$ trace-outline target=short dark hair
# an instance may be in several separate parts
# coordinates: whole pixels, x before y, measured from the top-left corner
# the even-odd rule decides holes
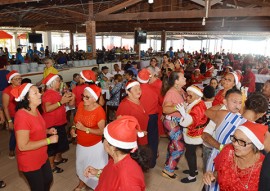
[[[133,71],[132,70],[128,70],[124,73],[127,74],[133,77],[134,75]]]
[[[104,66],[100,69],[102,70],[109,69],[107,66]]]
[[[233,89],[230,89],[226,92],[225,97],[226,100],[230,95],[234,93],[238,94],[242,96],[242,92],[236,88],[231,88]]]
[[[16,107],[16,111],[18,111],[18,110],[23,108],[29,111],[31,110],[30,106],[28,105],[30,104],[28,99],[29,93],[30,92],[27,92],[23,99],[22,101],[21,99],[21,101],[17,103]]]
[[[255,92],[251,94],[250,94],[245,102],[245,109],[254,111],[256,114],[261,113],[263,113],[267,111],[268,109],[268,101],[266,97],[260,92]]]
[[[78,76],[80,75],[78,73],[74,73],[73,75],[73,79],[77,77]]]
[[[32,83],[31,79],[27,78],[23,78],[21,82],[21,84],[26,83]]]
[[[212,86],[208,85],[209,86],[204,87],[203,94],[205,98],[209,99],[214,97],[215,95],[215,90]]]

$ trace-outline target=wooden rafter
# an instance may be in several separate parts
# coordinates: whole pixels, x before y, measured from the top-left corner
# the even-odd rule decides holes
[[[129,0],[127,1],[122,3],[110,8],[98,13],[96,16],[105,15],[107,15],[118,11],[133,5],[138,3],[142,1],[143,0]]]
[[[0,3],[0,5],[12,4],[19,3],[23,3],[32,2],[43,1],[41,0],[1,0]]]
[[[170,19],[191,18],[200,18],[204,17],[206,11],[202,10],[190,10],[188,11],[174,11],[152,12],[148,12],[126,13],[120,14],[100,15],[94,19],[97,21],[110,21],[125,20],[129,21],[136,20],[141,20]],[[233,9],[213,9],[209,10],[209,14],[208,16],[209,18],[222,17],[231,17],[264,16],[270,16],[270,7],[265,7],[263,8],[255,8]]]

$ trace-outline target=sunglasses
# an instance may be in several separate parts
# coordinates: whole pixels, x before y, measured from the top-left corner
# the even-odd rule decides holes
[[[14,78],[11,80],[17,81],[21,81],[23,79],[21,78]]]
[[[247,142],[236,138],[234,135],[230,135],[230,139],[232,142],[233,143],[237,142],[239,146],[245,147],[250,144],[252,144],[252,142],[247,143]]]

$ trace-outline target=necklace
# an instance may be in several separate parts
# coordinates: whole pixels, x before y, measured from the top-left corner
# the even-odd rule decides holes
[[[252,168],[249,174],[249,177],[247,182],[245,183],[247,184],[243,184],[240,177],[238,173],[237,167],[238,165],[237,166],[237,161],[235,157],[235,170],[237,175],[239,179],[240,184],[247,190],[249,188],[248,185],[250,181],[251,176],[255,165],[256,163],[257,155],[255,158],[254,165],[253,163]]]

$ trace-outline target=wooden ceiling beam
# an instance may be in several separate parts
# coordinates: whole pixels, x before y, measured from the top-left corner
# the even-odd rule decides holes
[[[1,0],[0,3],[0,5],[12,4],[19,3],[36,2],[41,1],[43,0]]]
[[[131,6],[138,3],[142,1],[143,0],[129,0],[127,1],[112,7],[96,14],[97,17],[101,15],[107,15],[121,10]]]
[[[62,8],[61,9],[57,9],[57,11],[63,14],[68,15],[71,17],[74,17],[82,20],[85,21],[88,19],[88,15],[86,14],[75,11],[70,10]]]
[[[203,18],[205,15],[205,10],[190,10],[186,11],[176,11],[154,12],[144,12],[130,13],[116,14],[104,15],[100,15],[97,17],[95,17],[95,21],[120,21],[118,20],[127,21],[131,21],[146,20],[167,19],[172,19],[189,18],[187,19],[196,18]],[[223,17],[251,17],[266,16],[270,16],[270,7],[265,7],[261,8],[254,8],[232,9],[210,9],[209,12],[208,17],[210,18]]]

